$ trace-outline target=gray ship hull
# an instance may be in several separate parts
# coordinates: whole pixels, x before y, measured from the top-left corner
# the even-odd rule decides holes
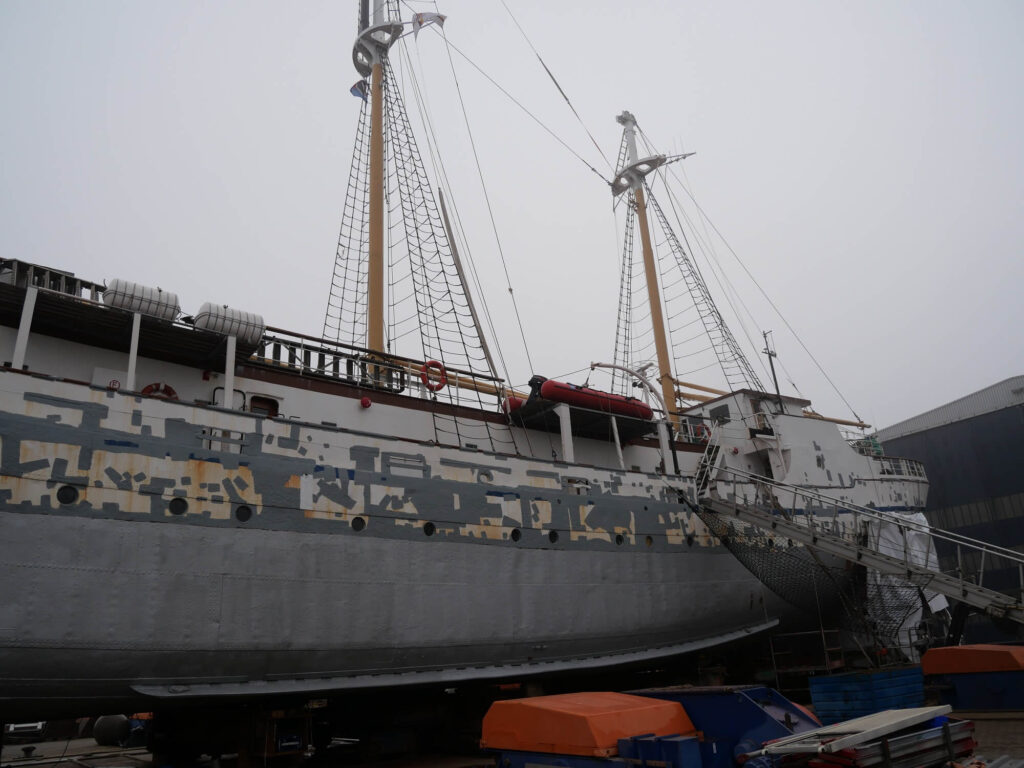
[[[7,387],[3,420],[0,551],[6,594],[17,596],[0,605],[0,716],[38,711],[54,700],[100,702],[343,690],[350,687],[502,677],[647,660],[721,642],[774,624],[765,607],[762,586],[712,538],[671,487],[655,476],[407,443],[395,454],[396,440],[129,396],[77,385],[6,374],[27,388]],[[14,414],[12,396],[25,406]],[[310,456],[312,444],[326,452]]]

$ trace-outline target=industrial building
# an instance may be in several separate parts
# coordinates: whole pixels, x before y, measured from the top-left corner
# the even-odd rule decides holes
[[[926,514],[931,524],[940,528],[1024,553],[1024,376],[1013,377],[876,432],[885,454],[915,459],[924,463],[930,483]],[[1024,589],[1024,575],[1017,566],[1003,568],[1000,563],[979,563],[962,556],[958,562],[956,550],[939,546],[940,565],[946,572],[960,568],[966,573],[978,573],[986,586],[1010,593]],[[968,625],[969,642],[1021,639],[1019,630],[973,619]]]

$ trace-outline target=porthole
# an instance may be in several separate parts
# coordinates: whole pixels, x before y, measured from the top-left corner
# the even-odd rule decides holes
[[[358,532],[363,530],[366,526],[366,522],[364,518],[356,516],[358,517],[353,518],[351,522],[351,527],[354,531]]]
[[[552,529],[548,535],[549,542],[553,544],[558,542],[559,536],[558,531]]]
[[[188,503],[186,499],[181,497],[175,497],[170,500],[169,507],[170,512],[175,515],[182,515],[188,510]]]
[[[74,486],[68,485],[64,485],[59,488],[57,492],[57,500],[62,504],[72,504],[78,500],[79,492]]]
[[[240,505],[235,511],[235,516],[238,521],[242,522],[246,522],[251,519],[252,513],[252,509],[247,505]]]
[[[645,543],[647,547],[652,547],[654,542],[653,537],[649,535],[645,537]]]
[[[514,528],[511,532],[510,537],[513,542],[518,542],[521,538],[521,532],[519,528]]]
[[[423,529],[424,534],[429,537],[433,535],[436,531],[436,527],[434,523],[429,521],[424,524]]]
[[[618,533],[615,537],[615,541],[616,545],[620,546],[624,543],[624,539],[623,535],[619,534]]]

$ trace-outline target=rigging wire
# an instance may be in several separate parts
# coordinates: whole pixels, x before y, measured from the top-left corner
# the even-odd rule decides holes
[[[585,124],[567,95],[545,62],[504,0],[499,0],[526,42],[537,58],[540,64],[588,136],[601,156],[614,174],[615,170],[606,154]]]
[[[494,344],[506,381],[511,382],[511,375],[501,346],[498,342],[498,336],[484,290],[471,251],[468,246],[468,242],[451,184],[448,178],[446,168],[441,158],[440,146],[429,109],[426,89],[421,88],[409,55],[407,46],[401,46],[400,49],[407,63],[414,93],[414,99],[420,112],[420,116],[428,134],[427,145],[438,182],[446,193],[452,209],[452,216],[455,225],[453,233],[454,237],[457,232],[462,241],[465,260],[468,265],[471,278],[482,306],[484,316]],[[529,362],[529,353],[520,321],[520,331]],[[420,62],[419,71],[426,72],[417,46],[417,58]],[[505,268],[506,279],[511,295],[512,289],[507,268]],[[504,268],[504,256],[499,239],[498,246]],[[515,304],[514,294],[512,299],[518,321],[518,308]],[[414,11],[406,0],[402,0],[402,4]],[[467,115],[463,104],[464,119]],[[492,214],[491,220],[493,226],[494,222]],[[435,2],[434,9],[438,10]],[[466,120],[468,130],[468,117]],[[459,91],[460,98],[461,102],[461,91]],[[477,166],[479,173],[479,162]],[[456,80],[456,89],[458,85]]]
[[[739,312],[733,301],[737,301],[749,320],[756,326],[756,320],[740,293],[732,284],[717,257],[710,234],[707,229],[708,221],[702,216],[700,222],[704,230],[703,240],[694,223],[687,214],[674,191],[669,185],[663,171],[659,169],[661,181],[669,197],[669,203],[685,240],[685,230],[682,219],[686,220],[697,244],[734,315],[748,343],[750,349],[756,352],[758,345],[744,320],[743,314]],[[652,143],[638,125],[638,130],[649,151],[656,152]],[[769,371],[760,355],[754,355],[765,377],[769,375]],[[684,178],[689,182],[684,165],[681,171]],[[677,176],[677,181],[688,190],[689,184],[683,185]],[[699,267],[695,262],[694,267],[699,271]]]
[[[407,46],[401,46],[401,52],[406,59],[409,70],[409,77],[413,87],[414,100],[420,112],[420,117],[427,131],[427,144],[435,175],[440,186],[442,186],[452,209],[452,218],[462,241],[462,250],[478,297],[482,306],[482,311],[492,338],[506,381],[511,381],[510,372],[498,339],[493,319],[471,251],[468,247],[468,242],[445,166],[441,158],[440,146],[430,113],[426,89],[420,87],[419,80],[416,75],[416,69],[412,66]],[[417,57],[420,61],[419,72],[425,72],[417,47]]]
[[[741,296],[734,290],[730,290],[728,279],[724,272],[719,266],[716,270],[713,258],[704,253],[713,276],[726,302],[729,306],[737,320],[751,350],[756,350],[757,346],[752,337],[749,329],[743,321],[743,317],[734,303],[733,295],[749,316],[750,312],[746,306]],[[668,194],[670,206],[674,214],[682,236],[690,250],[694,251],[685,234],[686,230],[683,226],[680,215],[681,206],[677,206],[677,198],[662,176],[662,182]],[[758,355],[756,358],[764,374],[769,374],[762,359]],[[694,259],[694,269],[700,270]],[[693,234],[697,234],[690,221]],[[684,211],[682,217],[689,220]],[[700,241],[698,237],[695,241],[700,246]],[[702,246],[700,250],[705,250]]]
[[[533,365],[518,306],[512,286],[507,263],[491,204],[471,127],[469,122],[468,115],[451,53],[452,48],[457,50],[448,40],[442,29],[440,35],[445,43],[447,56],[455,85],[477,172],[505,276],[517,323],[523,343],[528,365],[533,371]]]
[[[503,94],[509,99],[568,151],[603,181],[610,186],[612,182],[604,176],[593,166],[550,128],[488,74],[462,51],[448,40],[444,32],[431,26],[435,33],[444,38],[446,46],[457,53]]]
[[[673,170],[669,170],[675,177],[699,213],[704,218],[757,289],[799,344],[834,391],[858,421],[862,421],[858,414],[786,318],[781,311],[740,258],[731,245],[686,187],[679,179]]]

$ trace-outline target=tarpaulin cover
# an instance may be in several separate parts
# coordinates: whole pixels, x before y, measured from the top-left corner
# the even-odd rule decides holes
[[[976,673],[1024,670],[1024,647],[980,644],[928,649],[922,660],[922,668],[925,675]]]
[[[588,692],[526,698],[493,703],[483,721],[481,748],[606,757],[617,754],[617,740],[643,734],[692,736],[697,733],[680,703],[611,692]]]

